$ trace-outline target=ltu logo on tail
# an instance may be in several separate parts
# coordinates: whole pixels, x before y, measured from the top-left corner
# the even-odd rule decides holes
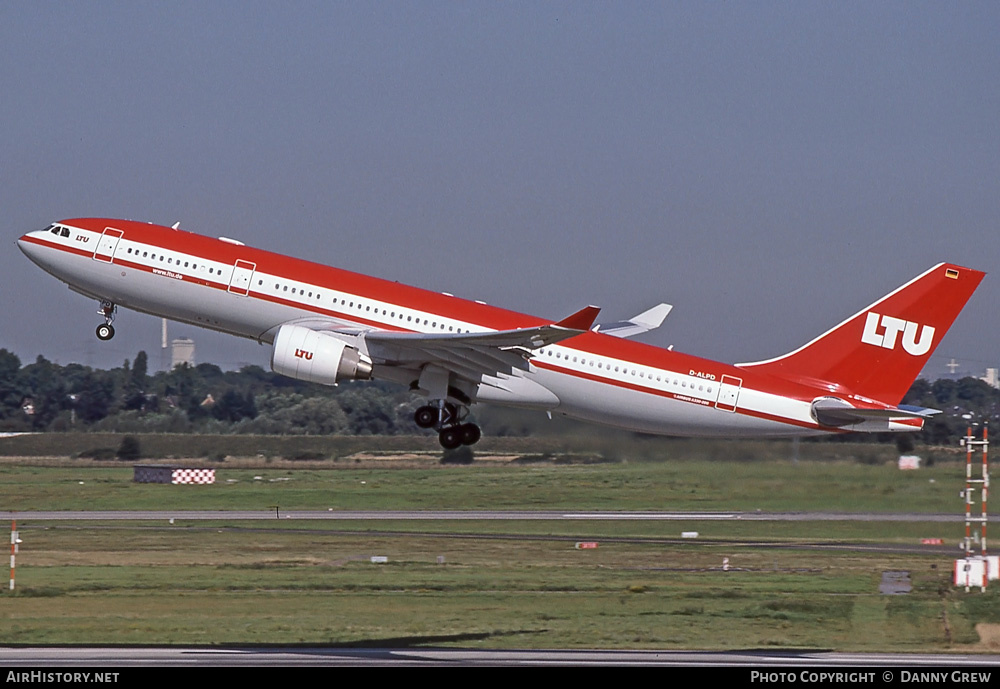
[[[881,316],[874,312],[868,312],[863,334],[861,338],[862,342],[890,349],[895,349],[898,334],[902,333],[902,347],[907,353],[916,356],[924,355],[929,351],[932,344],[935,331],[933,326],[921,326],[916,323],[890,316]],[[921,328],[919,340],[917,340],[917,329]],[[878,332],[881,326],[882,332]]]

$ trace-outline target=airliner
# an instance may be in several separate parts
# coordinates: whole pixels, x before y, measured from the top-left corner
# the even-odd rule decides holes
[[[677,436],[784,437],[853,432],[917,431],[935,411],[899,403],[984,276],[980,270],[939,263],[799,348],[773,359],[737,364],[720,363],[628,339],[660,326],[672,307],[662,303],[627,321],[596,324],[599,309],[590,305],[558,321],[536,317],[250,247],[227,237],[212,238],[171,227],[127,220],[84,218],[63,220],[21,236],[17,245],[33,262],[78,293],[100,302],[97,338],[111,340],[119,307],[248,338],[270,347],[270,366],[275,373],[324,385],[376,378],[404,385],[427,400],[413,414],[417,427],[434,429],[446,450],[477,443],[481,429],[467,417],[477,402],[538,410],[639,432]]]

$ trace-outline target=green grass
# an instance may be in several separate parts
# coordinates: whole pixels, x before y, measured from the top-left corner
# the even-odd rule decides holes
[[[268,509],[277,504],[285,509],[486,509],[661,510],[725,510],[887,512],[959,512],[963,507],[956,495],[964,483],[958,465],[942,464],[920,471],[903,472],[890,465],[861,465],[844,462],[708,462],[676,461],[574,465],[504,465],[440,466],[429,462],[424,468],[391,469],[369,468],[228,468],[227,462],[216,464],[217,482],[209,486],[175,486],[132,483],[132,468],[0,466],[0,481],[4,487],[0,508],[11,510],[72,509]]]
[[[500,648],[835,648],[841,650],[965,650],[977,641],[974,623],[1000,621],[994,593],[963,595],[947,586],[947,562],[939,557],[758,549],[740,546],[720,550],[696,544],[604,543],[596,550],[582,551],[562,540],[459,539],[430,535],[395,536],[331,531],[200,529],[163,527],[118,526],[113,528],[53,526],[27,530],[18,570],[18,594],[0,596],[0,643],[205,644],[261,643],[395,645],[452,645]],[[882,570],[910,570],[916,590],[906,597],[877,594]],[[374,554],[388,556],[389,564],[373,565],[368,559]],[[722,555],[729,557],[732,571],[721,571]],[[941,615],[950,611],[948,628]]]
[[[939,537],[953,547],[965,530],[960,522],[573,521],[569,522],[298,521],[283,519],[248,522],[50,522],[21,517],[16,592],[0,594],[0,644],[317,644],[395,646],[437,645],[473,648],[830,649],[845,651],[996,651],[981,643],[975,626],[1000,623],[997,592],[965,594],[949,585],[953,555],[932,549],[897,554],[880,545],[917,545],[922,537]],[[306,465],[215,463],[219,482],[210,487],[132,484],[132,467],[74,462],[45,466],[9,462],[0,466],[0,509],[260,509],[468,509],[888,511],[960,513],[964,466],[942,463],[918,472],[901,472],[889,463],[826,459],[819,461],[647,460],[565,466],[486,463],[445,468],[430,461],[397,469],[340,461]],[[877,592],[883,571],[909,571],[914,591],[890,597]],[[577,540],[598,540],[597,550],[575,550]],[[699,531],[698,540],[681,540],[681,531]],[[693,454],[716,453],[721,445],[707,445]],[[371,555],[387,555],[387,565],[371,564]]]

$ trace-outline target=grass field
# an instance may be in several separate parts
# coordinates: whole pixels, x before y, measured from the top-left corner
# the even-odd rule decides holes
[[[964,507],[957,493],[963,486],[964,466],[940,463],[922,471],[901,472],[890,464],[864,465],[847,462],[789,462],[669,461],[562,465],[489,462],[471,466],[443,466],[430,459],[420,462],[411,458],[392,469],[390,460],[361,467],[348,463],[245,463],[213,463],[218,478],[216,484],[191,489],[132,483],[133,468],[120,462],[111,467],[64,462],[62,467],[0,463],[4,510],[69,509],[267,509],[277,504],[286,509],[583,509],[628,510],[648,509],[801,511],[808,510],[959,513]]]
[[[299,521],[135,523],[33,521],[21,518],[16,592],[0,595],[0,644],[312,644],[397,646],[430,645],[494,648],[802,648],[850,651],[997,651],[976,632],[1000,623],[996,593],[965,593],[950,586],[951,567],[964,528],[960,522],[595,522],[303,522]],[[941,462],[918,472],[899,472],[891,463],[853,462],[841,461],[639,461],[569,465],[478,462],[470,466],[440,466],[432,459],[357,463],[347,460],[307,463],[262,459],[217,461],[218,484],[201,487],[133,484],[127,464],[15,460],[0,464],[4,509],[285,509],[505,509],[891,511],[959,513],[964,465]],[[908,571],[914,589],[907,595],[880,595],[878,586],[885,571]],[[914,548],[923,537],[938,537],[955,546],[954,554]],[[598,541],[596,550],[577,550],[580,539]],[[678,538],[687,529],[700,532],[693,542]],[[372,555],[385,555],[387,564],[371,564]]]

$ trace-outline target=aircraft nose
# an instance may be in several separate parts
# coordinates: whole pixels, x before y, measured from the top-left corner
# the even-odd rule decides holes
[[[39,256],[41,248],[35,240],[35,236],[42,231],[33,231],[25,234],[16,240],[18,248],[33,262],[38,263]]]

